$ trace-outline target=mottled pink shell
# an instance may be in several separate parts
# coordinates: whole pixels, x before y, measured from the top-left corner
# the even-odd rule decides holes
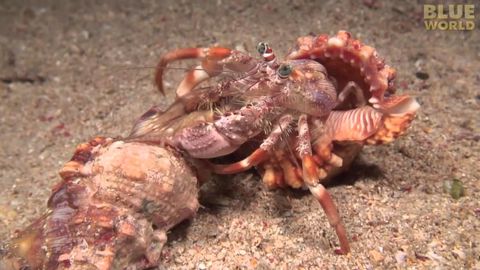
[[[98,138],[88,143],[79,145],[71,161],[66,164],[60,173],[64,180],[56,186],[48,204],[49,209],[45,216],[24,231],[12,244],[13,255],[24,258],[11,264],[14,269],[23,265],[28,265],[34,269],[122,269],[127,266],[134,266],[140,269],[158,265],[162,247],[166,240],[166,231],[183,220],[192,217],[198,209],[198,183],[194,173],[182,157],[167,149],[161,147],[138,142],[127,142],[109,139]]]

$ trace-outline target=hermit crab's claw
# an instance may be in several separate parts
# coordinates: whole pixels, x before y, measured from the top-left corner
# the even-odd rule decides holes
[[[373,108],[370,106],[365,106],[350,110],[344,111],[332,111],[325,122],[325,130],[328,137],[337,142],[355,142],[363,144],[377,144],[388,143],[405,133],[414,117],[419,107],[418,102],[413,98],[404,94],[403,96],[387,97],[379,104],[375,104]]]
[[[401,95],[395,96],[385,97],[381,103],[374,104],[373,107],[377,109],[383,113],[391,116],[395,116],[399,117],[408,114],[414,114],[420,107],[419,103],[413,98],[408,95]]]
[[[365,143],[370,144],[377,144],[388,143],[392,141],[396,138],[404,134],[410,125],[416,114],[416,112],[420,106],[418,102],[413,98],[406,95],[400,96],[392,96],[384,99],[382,103],[374,105],[378,112],[382,113],[383,116],[381,121],[381,125],[374,134],[364,140]]]
[[[185,48],[172,51],[164,55],[159,62],[156,69],[155,82],[159,91],[163,94],[163,74],[168,64],[174,61],[186,59],[193,59],[197,58],[201,59],[201,64],[188,72],[176,90],[177,97],[182,98],[191,92],[199,84],[211,78],[220,74],[226,70],[234,72],[248,72],[257,65],[257,60],[246,53],[239,51],[221,47],[211,47],[209,48]]]
[[[169,63],[178,60],[199,58],[203,60],[201,65],[190,71],[189,71],[177,90],[177,95],[181,96],[192,89],[201,82],[215,75],[221,70],[217,62],[227,57],[231,54],[231,50],[227,48],[215,47],[210,48],[185,48],[172,51],[169,52],[162,57],[157,66],[155,76],[155,83],[159,91],[164,95],[163,84],[163,73]]]

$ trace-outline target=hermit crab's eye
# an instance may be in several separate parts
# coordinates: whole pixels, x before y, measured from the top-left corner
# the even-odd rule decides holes
[[[293,70],[291,66],[287,64],[283,64],[278,68],[277,73],[280,78],[286,78],[291,74]]]
[[[257,50],[260,55],[262,55],[267,52],[268,46],[268,44],[264,42],[259,42],[257,46]]]

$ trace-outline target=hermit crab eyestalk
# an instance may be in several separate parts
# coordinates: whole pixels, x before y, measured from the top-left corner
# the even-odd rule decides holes
[[[291,65],[286,64],[282,64],[277,70],[277,74],[280,78],[284,79],[288,78],[288,76],[292,73],[293,69]]]
[[[257,50],[264,60],[266,62],[271,66],[276,64],[275,58],[275,54],[274,54],[272,49],[269,47],[268,43],[262,42],[260,42],[257,46]]]
[[[264,53],[266,53],[268,48],[269,48],[267,43],[263,42],[259,42],[256,48],[257,48],[258,53],[263,56]]]

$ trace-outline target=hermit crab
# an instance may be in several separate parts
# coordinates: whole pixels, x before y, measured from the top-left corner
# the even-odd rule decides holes
[[[157,66],[156,80],[159,90],[163,93],[162,80],[164,70],[171,61],[190,58],[201,58],[201,64],[187,74],[176,90],[177,97],[175,103],[166,111],[160,111],[155,108],[144,115],[134,128],[130,138],[134,140],[153,142],[161,142],[174,147],[189,157],[208,160],[243,151],[245,145],[260,141],[254,151],[240,161],[229,164],[216,164],[209,162],[212,172],[220,174],[234,174],[256,166],[262,171],[264,183],[271,188],[286,186],[309,189],[322,206],[339,238],[340,246],[337,253],[346,254],[349,250],[347,236],[334,203],[321,182],[343,166],[343,158],[350,162],[363,144],[377,144],[391,141],[403,133],[409,125],[420,105],[408,95],[394,95],[394,85],[395,71],[383,62],[374,49],[352,38],[348,32],[340,31],[336,36],[330,37],[324,35],[299,38],[297,46],[283,62],[278,62],[271,48],[265,43],[260,43],[257,48],[263,59],[258,59],[242,52],[219,47],[178,49],[165,55]],[[225,69],[237,75],[208,87],[199,87],[201,83],[221,74]],[[184,123],[177,119],[187,113],[197,120]],[[217,110],[200,110],[205,103]]]
[[[346,169],[364,145],[390,142],[405,132],[418,109],[418,103],[408,95],[395,95],[394,86],[395,71],[383,62],[374,49],[354,39],[344,30],[331,37],[325,35],[300,37],[296,46],[283,62],[278,61],[269,45],[261,42],[257,49],[261,56],[257,58],[243,52],[220,47],[179,49],[165,54],[158,65],[155,78],[159,89],[163,93],[163,74],[169,63],[180,59],[201,58],[201,64],[187,73],[177,89],[175,102],[165,110],[156,106],[142,115],[127,138],[98,138],[78,146],[72,158],[60,171],[62,181],[53,188],[46,214],[12,241],[5,260],[0,261],[0,268],[18,269],[27,265],[34,269],[145,269],[160,264],[160,250],[166,240],[166,231],[183,220],[192,217],[198,209],[197,195],[199,186],[209,178],[209,173],[234,174],[256,166],[267,188],[287,187],[308,189],[320,203],[339,239],[338,253],[345,254],[350,250],[347,234],[333,200],[323,185],[332,176]],[[234,157],[241,157],[239,161],[229,162]]]

